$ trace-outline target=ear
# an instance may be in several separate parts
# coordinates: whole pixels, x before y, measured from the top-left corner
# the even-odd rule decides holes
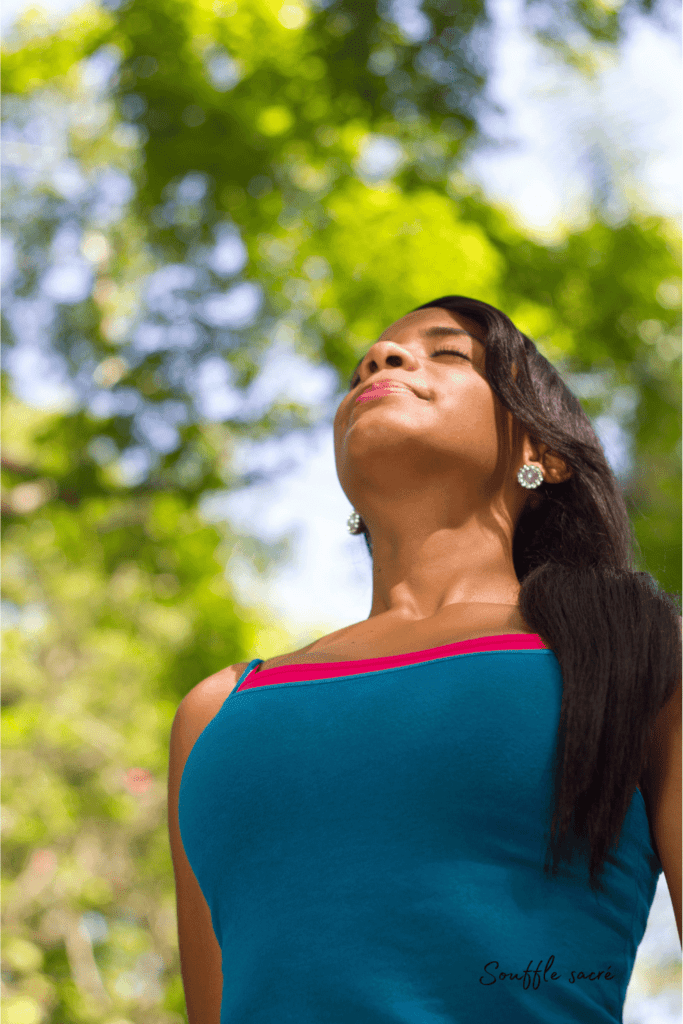
[[[544,482],[554,484],[563,482],[572,476],[573,471],[564,458],[551,450],[545,443],[533,441],[526,436],[523,447],[524,455],[524,462],[537,466],[543,472]]]
[[[549,483],[558,483],[563,482],[570,478],[573,474],[573,470],[561,456],[554,452],[546,448],[542,456],[542,462],[545,469],[545,474],[546,478]]]

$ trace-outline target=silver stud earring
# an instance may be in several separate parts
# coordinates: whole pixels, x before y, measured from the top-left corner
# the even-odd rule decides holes
[[[347,529],[350,534],[359,534],[363,532],[362,522],[359,513],[354,510],[349,516],[347,520]]]
[[[520,469],[517,475],[517,478],[520,485],[528,489],[534,489],[540,486],[544,481],[544,477],[542,472],[538,466],[534,466],[530,464],[525,464]]]

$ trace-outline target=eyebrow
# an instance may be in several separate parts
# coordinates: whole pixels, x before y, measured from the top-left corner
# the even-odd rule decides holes
[[[423,329],[419,332],[420,336],[426,339],[445,336],[458,336],[456,335],[466,336],[476,340],[475,336],[461,328],[437,325]],[[363,356],[358,362],[351,375],[348,382],[349,388],[365,356]]]

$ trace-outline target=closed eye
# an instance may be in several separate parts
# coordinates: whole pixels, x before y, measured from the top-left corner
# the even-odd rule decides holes
[[[464,353],[458,350],[448,349],[439,349],[431,353],[432,356],[442,354],[452,354],[460,356],[470,361],[469,357]]]
[[[442,354],[450,354],[459,356],[471,362],[471,358],[461,351],[448,348],[436,349],[431,353],[431,357]],[[350,389],[353,389],[360,381],[360,377],[355,375],[350,384]]]

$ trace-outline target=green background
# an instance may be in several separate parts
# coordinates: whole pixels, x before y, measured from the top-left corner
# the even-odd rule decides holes
[[[18,344],[32,307],[46,348],[79,397],[64,409],[36,409],[14,393],[6,368],[2,375],[4,600],[5,615],[3,704],[4,1010],[8,1024],[182,1022],[185,1014],[177,950],[173,879],[166,829],[166,775],[170,726],[180,698],[200,679],[259,650],[264,658],[292,647],[286,624],[269,623],[264,609],[239,601],[223,569],[237,542],[260,574],[287,556],[287,541],[271,543],[204,520],[197,509],[206,494],[253,484],[254,476],[235,469],[238,444],[318,427],[307,406],[287,399],[213,423],[202,415],[191,381],[203,358],[217,354],[231,370],[233,385],[245,393],[283,333],[312,365],[332,368],[341,389],[368,343],[403,312],[443,293],[467,294],[499,306],[563,370],[593,419],[611,411],[618,395],[633,457],[622,481],[640,545],[640,563],[670,592],[680,594],[680,242],[678,222],[634,208],[616,222],[597,196],[585,225],[543,244],[466,178],[461,169],[471,151],[486,142],[481,113],[488,76],[486,7],[477,0],[457,4],[425,0],[430,33],[417,43],[405,37],[380,3],[280,4],[263,0],[211,3],[200,0],[136,0],[124,5],[82,8],[53,30],[33,15],[18,25],[3,54],[3,114],[9,138],[31,150],[35,118],[51,120],[65,138],[65,157],[83,185],[70,191],[36,169],[4,173],[4,230],[14,241],[16,269],[2,309],[6,351]],[[597,56],[618,44],[629,9],[650,16],[650,5],[538,1],[536,34],[557,60],[590,78]],[[49,270],[79,260],[89,266],[90,283],[81,298],[39,306]],[[398,143],[403,159],[389,178],[363,170],[365,146],[378,137]],[[221,237],[246,250],[227,272],[210,256]],[[129,451],[146,453],[147,470],[131,483],[120,461]],[[241,323],[220,302],[227,292],[256,303]],[[111,415],[95,416],[88,404],[101,391],[122,400]],[[659,965],[657,985],[676,985],[681,963]],[[168,425],[160,448],[151,443],[149,423]],[[158,341],[149,352],[131,342],[140,330]],[[98,82],[92,58],[111,64],[110,77]],[[104,180],[124,198],[105,201]]]

